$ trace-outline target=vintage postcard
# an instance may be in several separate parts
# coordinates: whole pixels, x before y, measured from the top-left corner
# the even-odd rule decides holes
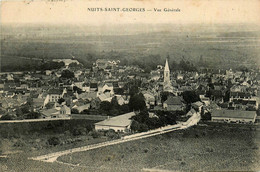
[[[113,0],[0,0],[0,171],[44,171],[105,171],[109,172],[126,171],[237,171],[260,171],[260,32],[260,0],[128,0],[124,1]]]

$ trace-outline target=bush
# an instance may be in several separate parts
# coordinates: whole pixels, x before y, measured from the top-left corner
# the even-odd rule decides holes
[[[78,109],[71,109],[71,113],[74,114],[79,114],[79,113]]]
[[[93,125],[87,124],[86,127],[86,131],[88,132],[93,130]]]
[[[7,115],[3,115],[0,119],[3,120],[15,120],[16,118],[16,116],[11,114],[5,114]]]
[[[100,133],[94,130],[95,131],[92,131],[91,135],[93,138],[97,138],[100,137]]]
[[[39,119],[41,116],[41,114],[37,112],[29,112],[26,116],[25,118],[28,119]]]
[[[210,147],[207,147],[206,150],[208,152],[214,152],[214,149]]]
[[[52,137],[48,139],[48,144],[54,146],[61,144],[60,143],[60,139],[57,137]]]
[[[25,144],[25,142],[21,140],[17,140],[14,144],[13,146],[16,147],[23,147]]]
[[[73,136],[77,136],[85,134],[83,133],[85,132],[83,127],[79,127],[79,126],[75,128],[74,128],[72,132]]]
[[[116,139],[119,138],[118,134],[112,129],[111,129],[106,132],[106,136],[112,139]]]

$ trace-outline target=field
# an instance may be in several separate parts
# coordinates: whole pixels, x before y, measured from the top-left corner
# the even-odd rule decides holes
[[[1,43],[1,63],[2,71],[12,71],[14,65],[22,68],[23,64],[32,65],[40,62],[36,60],[27,64],[28,60],[22,57],[41,59],[68,58],[74,56],[82,61],[93,63],[98,58],[107,58],[118,59],[127,64],[141,64],[154,65],[150,62],[153,61],[157,64],[164,64],[165,58],[169,55],[169,60],[171,68],[175,68],[172,61],[179,61],[182,59],[188,60],[197,65],[201,56],[205,60],[210,67],[220,67],[226,69],[243,65],[249,67],[260,65],[259,41],[260,31],[240,32],[226,31],[217,27],[212,30],[197,26],[197,31],[182,31],[178,28],[167,26],[166,30],[150,30],[146,32],[141,32],[121,31],[117,33],[110,31],[103,33],[98,28],[80,27],[82,28],[68,27],[31,27],[25,26],[21,28],[7,26],[3,28]],[[16,63],[13,59],[19,59]]]
[[[214,126],[212,127],[196,127],[183,132],[175,132],[145,139],[112,146],[85,152],[76,153],[58,158],[59,161],[83,167],[89,171],[139,171],[142,169],[155,169],[181,171],[195,170],[198,171],[214,171],[218,170],[225,171],[229,170],[244,171],[256,171],[260,169],[259,150],[260,133],[253,128],[236,128],[227,126],[223,127]]]
[[[93,133],[92,131],[93,127],[93,123],[98,122],[91,120],[84,120],[65,120],[33,122],[15,123],[4,123],[0,124],[0,154],[15,154],[18,152],[26,155],[23,156],[33,156],[40,155],[72,148],[105,141],[107,138],[93,138]],[[54,141],[50,139],[55,137]]]
[[[228,171],[232,170],[245,171],[257,171],[260,169],[259,150],[260,141],[259,126],[236,125],[210,124],[207,126],[197,126],[184,131],[174,132],[144,139],[106,147],[89,151],[71,154],[59,157],[57,162],[51,163],[29,160],[27,158],[33,156],[45,154],[49,152],[54,152],[93,143],[103,141],[102,138],[88,140],[86,136],[82,137],[84,140],[75,144],[63,145],[39,149],[23,149],[17,150],[7,158],[0,158],[0,171],[78,171],[140,171],[143,169],[183,171],[192,170],[214,171],[215,170]],[[37,137],[32,134],[32,138]],[[9,141],[9,146],[12,146]],[[15,138],[9,140],[14,140]]]

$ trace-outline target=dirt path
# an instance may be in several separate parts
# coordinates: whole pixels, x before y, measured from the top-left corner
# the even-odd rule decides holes
[[[48,154],[36,157],[32,157],[28,159],[43,161],[48,162],[54,162],[56,161],[58,157],[72,153],[86,151],[95,149],[103,147],[122,143],[141,139],[158,135],[178,130],[180,130],[188,128],[191,126],[195,125],[199,122],[200,118],[200,114],[199,113],[195,113],[185,122],[174,125],[171,125],[157,129],[146,132],[134,134],[129,136],[124,137],[120,139],[104,142],[95,144],[67,150]]]

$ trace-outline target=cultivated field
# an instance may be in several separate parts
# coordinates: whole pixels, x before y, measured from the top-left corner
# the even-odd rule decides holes
[[[260,169],[259,150],[260,137],[259,132],[256,128],[248,127],[237,128],[236,126],[232,126],[226,125],[221,127],[217,125],[218,126],[206,127],[197,127],[184,131],[180,131],[136,141],[126,143],[107,147],[90,151],[77,153],[60,157],[57,161],[68,163],[67,165],[71,166],[75,165],[89,171],[139,171],[143,169],[158,169],[180,171],[194,170],[217,171],[221,170],[222,171],[231,170],[256,171]]]
[[[109,32],[103,34],[97,29],[87,27],[81,28],[61,28],[49,27],[49,31],[39,26],[40,27],[25,27],[26,30],[10,27],[3,27],[1,43],[2,47],[1,58],[1,63],[2,71],[10,71],[20,69],[25,65],[33,65],[40,62],[35,60],[35,61],[28,63],[28,59],[20,58],[23,57],[42,59],[65,58],[71,58],[72,55],[86,62],[93,62],[98,58],[103,58],[118,59],[127,64],[135,64],[153,66],[152,60],[156,65],[163,64],[167,55],[171,56],[169,60],[171,68],[175,68],[173,61],[178,61],[184,58],[195,64],[200,63],[199,60],[201,56],[210,67],[219,67],[224,69],[235,68],[241,65],[251,67],[260,64],[259,57],[259,41],[260,31],[254,31],[243,32],[224,31],[217,27],[215,31],[198,27],[197,31],[187,32],[181,31],[180,28],[168,28],[170,31],[152,31],[144,33],[126,32],[119,34]],[[16,63],[13,59],[19,59]],[[13,64],[16,68],[12,69]],[[202,29],[206,30],[205,33]]]

